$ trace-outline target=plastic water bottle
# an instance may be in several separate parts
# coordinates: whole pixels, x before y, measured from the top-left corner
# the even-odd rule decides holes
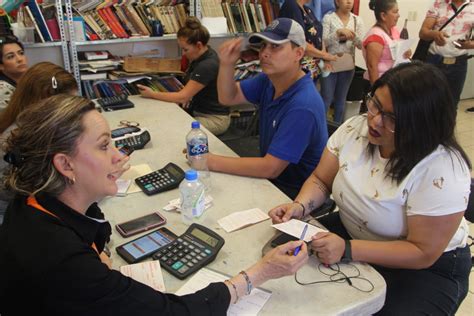
[[[211,189],[211,180],[207,162],[207,158],[209,150],[208,147],[208,138],[206,133],[200,128],[200,123],[197,121],[192,122],[192,127],[191,131],[187,134],[186,138],[186,142],[188,159],[191,168],[198,171],[200,180],[202,181],[206,189],[206,193],[209,193]]]
[[[184,223],[189,225],[193,223],[197,218],[201,216],[205,209],[205,188],[203,183],[199,180],[199,176],[196,170],[191,169],[185,172],[185,179],[180,183],[179,188],[180,193],[181,197],[181,212],[182,220]]]

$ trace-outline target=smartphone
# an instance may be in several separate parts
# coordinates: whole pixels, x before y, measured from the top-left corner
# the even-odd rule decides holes
[[[147,215],[116,225],[117,231],[124,237],[129,237],[136,234],[164,225],[166,221],[165,217],[160,214],[161,213],[157,212]]]
[[[461,48],[462,47],[462,43],[461,45],[460,40],[456,41],[457,40],[453,41],[453,43],[456,47]]]
[[[145,235],[121,245],[116,248],[116,252],[128,263],[135,263],[148,257],[154,254],[157,250],[173,241],[178,237],[176,235],[165,227],[162,227],[157,230],[149,233]]]
[[[117,149],[121,152],[121,153],[127,156],[130,156],[133,152],[134,150],[135,149],[125,144],[124,144],[122,145]]]

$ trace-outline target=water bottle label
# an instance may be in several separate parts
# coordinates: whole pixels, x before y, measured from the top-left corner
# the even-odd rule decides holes
[[[199,143],[201,144],[197,144],[191,145],[193,144],[188,144],[188,152],[189,156],[194,156],[208,153],[208,145],[205,143]]]
[[[193,217],[200,217],[204,211],[205,209],[205,190],[202,190],[200,194],[194,202],[192,211],[193,213]]]

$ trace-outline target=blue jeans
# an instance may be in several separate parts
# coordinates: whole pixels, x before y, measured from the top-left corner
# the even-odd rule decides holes
[[[446,75],[447,79],[455,104],[456,108],[457,108],[464,85],[467,73],[468,62],[467,58],[460,58],[458,57],[455,64],[449,65],[443,64],[443,57],[439,55],[428,54],[426,62],[435,65],[439,69]]]
[[[469,246],[443,253],[440,257],[431,267],[419,270],[407,269],[394,269],[372,265],[385,279],[387,286],[386,300],[382,309],[375,315],[454,315],[461,303],[468,293],[469,285],[469,276],[472,265]],[[333,232],[345,239],[351,239],[339,218],[339,211],[317,219],[320,223]]]
[[[321,94],[323,98],[327,112],[331,104],[334,103],[334,116],[333,121],[337,123],[342,123],[345,105],[347,94],[355,72],[355,70],[351,70],[342,72],[332,73],[326,78],[321,78]]]

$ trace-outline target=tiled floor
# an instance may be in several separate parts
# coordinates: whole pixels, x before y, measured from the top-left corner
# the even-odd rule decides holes
[[[468,100],[464,100],[460,102],[458,110],[456,136],[461,145],[468,155],[472,163],[474,163],[474,112],[471,113],[465,112],[466,109],[474,106],[474,99],[470,99]],[[459,316],[470,316],[474,315],[474,272],[471,272],[470,279],[470,287],[469,292],[459,309],[456,315]],[[474,224],[470,224],[470,228],[471,236],[474,236]],[[474,177],[474,171],[471,171],[471,176]],[[474,245],[471,250],[474,256]]]

